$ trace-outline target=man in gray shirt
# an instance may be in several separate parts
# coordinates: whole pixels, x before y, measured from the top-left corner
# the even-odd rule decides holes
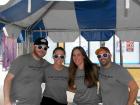
[[[13,61],[11,65],[8,73],[4,81],[4,105],[14,105],[12,104],[19,105],[39,105],[41,100],[42,92],[41,88],[41,84],[43,80],[43,71],[48,64],[48,62],[42,58],[46,55],[46,54],[48,47],[48,41],[44,38],[40,38],[36,39],[32,47],[33,49],[32,53],[24,55],[18,57]]]
[[[134,105],[134,102],[136,98],[138,90],[138,87],[136,83],[132,77],[126,69],[119,65],[115,63],[111,62],[111,54],[108,48],[106,47],[100,47],[100,48],[95,51],[97,52],[95,52],[101,65],[101,67],[99,73],[99,80],[101,92],[102,99],[103,105]]]

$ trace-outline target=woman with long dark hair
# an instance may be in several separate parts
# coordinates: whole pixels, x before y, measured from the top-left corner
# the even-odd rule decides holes
[[[71,55],[71,59],[69,69],[69,79],[68,81],[69,91],[73,91],[75,92],[74,101],[77,105],[98,105],[99,100],[98,91],[98,72],[99,68],[97,64],[92,63],[90,59],[88,57],[85,51],[82,47],[78,46],[78,47],[73,48]]]

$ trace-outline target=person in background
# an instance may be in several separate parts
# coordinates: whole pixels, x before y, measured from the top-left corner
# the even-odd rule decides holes
[[[103,105],[134,105],[134,102],[136,98],[138,90],[138,87],[136,83],[132,77],[126,69],[121,66],[117,64],[112,62],[111,59],[111,55],[110,50],[106,47],[101,47],[95,51],[96,54],[101,66],[99,73],[99,80],[101,92],[102,99]]]
[[[41,84],[43,80],[43,71],[49,63],[45,60],[42,58],[46,55],[48,47],[48,41],[44,38],[37,38],[32,46],[32,50],[33,49],[31,53],[17,57],[12,63],[8,72],[8,73],[5,78],[4,83],[3,92],[4,90],[4,105],[39,105],[41,100],[42,92],[41,88]]]
[[[68,78],[68,71],[67,67],[66,67],[63,65],[65,57],[65,50],[61,47],[56,47],[53,51],[53,55],[52,55],[54,62],[53,64],[47,67],[44,74],[45,74],[45,89],[43,93],[43,97],[41,103],[41,105],[67,105],[67,98],[66,93],[68,86],[68,82],[67,84]]]
[[[72,49],[71,57],[69,69],[69,79],[68,81],[69,91],[75,92],[75,95],[73,101],[76,105],[98,105],[99,101],[98,90],[98,72],[99,68],[97,64],[92,63],[88,57],[85,51],[82,47],[78,46]]]

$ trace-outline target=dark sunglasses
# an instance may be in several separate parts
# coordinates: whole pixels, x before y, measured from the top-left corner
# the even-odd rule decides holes
[[[49,48],[47,46],[41,45],[37,45],[37,48],[40,49],[44,49],[45,51]]]
[[[66,57],[63,55],[53,55],[53,58],[59,58],[64,59]]]
[[[105,53],[103,54],[96,55],[98,56],[96,57],[100,59],[101,58],[107,58],[111,55],[108,53]]]

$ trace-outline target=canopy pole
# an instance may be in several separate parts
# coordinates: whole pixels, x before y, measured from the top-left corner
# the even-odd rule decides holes
[[[115,33],[113,36],[113,62],[117,62],[116,61],[115,57],[116,59],[116,54],[115,51],[116,47],[115,40],[116,42],[115,37]]]
[[[31,13],[31,0],[28,0],[28,8],[27,12],[30,13]]]
[[[125,17],[128,17],[128,11],[130,7],[130,0],[125,0],[125,14],[124,12]]]
[[[120,43],[120,65],[123,66],[123,56],[122,45],[122,41],[120,40],[119,39]]]
[[[23,54],[26,54],[27,52],[26,44],[27,40],[27,35],[28,37],[27,33],[27,30],[25,30],[25,43],[23,43]]]
[[[79,46],[81,46],[81,35],[79,33]]]

